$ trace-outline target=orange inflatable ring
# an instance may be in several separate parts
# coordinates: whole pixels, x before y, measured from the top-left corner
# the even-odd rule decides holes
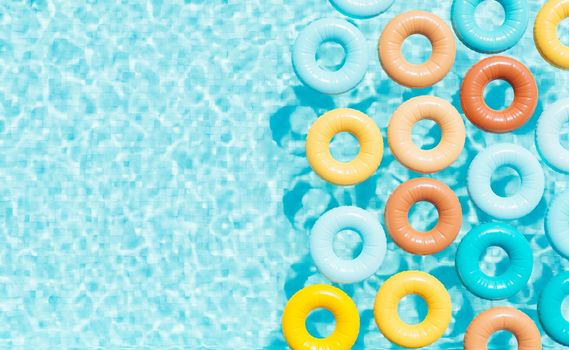
[[[487,343],[492,334],[501,330],[505,330],[513,333],[517,340],[518,346],[518,350],[533,350],[542,348],[540,332],[533,321],[525,313],[510,307],[495,307],[485,311],[479,315],[472,321],[467,330],[464,339],[464,350],[488,350]]]
[[[449,187],[440,181],[429,178],[416,178],[402,184],[390,195],[385,208],[385,224],[389,234],[397,245],[406,251],[414,254],[425,255],[436,253],[446,248],[454,241],[460,230],[462,223],[462,210],[461,205],[457,197]],[[409,221],[408,214],[411,207],[419,201],[428,201],[436,207],[439,217],[437,225],[428,232],[422,232],[413,228]]]
[[[478,127],[484,130],[497,133],[505,133],[520,128],[531,118],[537,105],[538,97],[538,90],[536,82],[532,74],[526,66],[514,59],[502,56],[495,56],[481,60],[468,71],[463,81],[460,94],[462,108],[467,118]],[[488,83],[495,80],[505,80],[514,88],[514,99],[511,105],[503,110],[494,110],[487,105],[484,100],[484,90]]]
[[[456,47],[453,32],[443,20],[432,13],[417,10],[401,14],[390,21],[381,34],[378,47],[380,63],[388,75],[399,84],[413,88],[423,88],[433,85],[443,79],[453,66],[456,54]],[[430,40],[432,47],[431,58],[422,64],[411,64],[404,57],[401,50],[404,40],[414,34],[420,34],[425,36]]]

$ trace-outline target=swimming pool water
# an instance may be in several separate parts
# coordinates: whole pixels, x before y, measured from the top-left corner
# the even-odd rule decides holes
[[[379,67],[375,46],[382,28],[395,15],[414,8],[432,11],[449,23],[450,1],[400,0],[382,16],[367,20],[353,20],[367,38],[371,57],[365,79],[356,89],[337,97],[324,96],[302,86],[291,68],[290,47],[301,29],[320,17],[343,17],[326,0],[78,0],[8,0],[0,2],[0,341],[1,349],[285,349],[280,320],[286,300],[305,285],[329,282],[316,270],[308,250],[309,229],[325,210],[341,205],[357,205],[373,213],[382,223],[386,198],[400,182],[419,176],[400,165],[387,150],[380,168],[370,179],[355,187],[336,187],[321,180],[310,170],[303,150],[307,129],[318,115],[336,107],[353,107],[370,115],[385,135],[390,114],[405,100],[418,95],[437,95],[460,109],[458,89],[466,70],[483,56],[458,43],[457,60],[450,74],[432,88],[413,90],[396,85]],[[476,224],[493,220],[472,205],[465,186],[466,168],[477,152],[498,141],[515,142],[535,152],[534,125],[542,110],[569,92],[568,73],[547,65],[536,51],[530,27],[520,43],[504,54],[520,59],[532,70],[539,85],[540,97],[536,113],[527,125],[512,133],[497,135],[480,131],[467,122],[467,147],[452,167],[431,176],[447,183],[458,195],[463,207],[464,223],[458,241],[438,255],[421,257],[404,252],[389,240],[387,258],[379,271],[363,283],[341,286],[357,303],[362,323],[355,349],[397,349],[382,336],[373,320],[373,299],[380,284],[399,270],[418,269],[434,274],[449,289],[453,304],[453,320],[444,337],[428,349],[462,349],[463,335],[473,316],[494,305],[512,305],[537,320],[536,301],[545,283],[569,264],[552,250],[543,233],[543,217],[553,195],[569,187],[569,179],[546,166],[546,193],[538,208],[525,218],[511,222],[525,234],[534,252],[534,267],[529,286],[508,300],[493,302],[476,298],[461,285],[454,268],[454,258],[459,239]],[[307,323],[312,332],[323,335],[334,325],[330,313],[318,312]],[[425,304],[410,297],[400,307],[405,319],[416,320],[425,314]],[[511,95],[504,83],[490,88],[489,104],[502,107]],[[492,2],[481,9],[480,21],[486,25],[499,23],[500,6]],[[429,225],[437,219],[434,210],[424,205],[411,216],[415,225]],[[499,251],[494,250],[484,259],[484,270],[500,272],[506,266]],[[348,158],[356,148],[350,137],[338,137],[332,148]],[[406,47],[412,59],[425,59],[425,41],[413,40]],[[491,349],[505,349],[516,341],[504,332],[492,339]],[[441,135],[435,126],[417,128],[427,146]],[[322,59],[336,65],[341,51],[333,48],[321,52]],[[355,235],[345,235],[338,249],[357,242]],[[509,187],[512,173],[504,173],[497,186]],[[544,349],[562,349],[544,334]],[[532,21],[543,2],[531,0]]]

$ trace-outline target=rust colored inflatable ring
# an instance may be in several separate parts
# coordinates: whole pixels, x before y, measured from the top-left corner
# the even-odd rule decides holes
[[[401,184],[391,195],[386,203],[385,214],[385,224],[389,234],[397,245],[406,251],[414,254],[427,255],[438,252],[446,248],[454,241],[460,230],[462,222],[462,211],[460,202],[454,192],[446,185],[440,181],[429,178],[416,178]],[[413,205],[420,201],[428,201],[436,207],[439,217],[437,225],[427,232],[418,231],[411,226],[408,217],[409,211]]]
[[[453,66],[456,54],[456,46],[452,30],[440,17],[428,12],[416,10],[404,13],[392,19],[385,28],[380,37],[378,47],[380,62],[386,73],[399,84],[412,88],[422,88],[434,85],[445,77]],[[426,36],[431,43],[432,53],[429,59],[421,64],[411,64],[404,57],[401,50],[404,40],[414,34],[420,34]]]
[[[515,335],[518,343],[518,350],[527,350],[542,349],[541,336],[539,331],[532,319],[522,312],[510,307],[495,307],[485,311],[477,316],[471,323],[466,332],[464,340],[464,350],[488,350],[487,343],[492,334],[498,331],[503,330],[509,331]]]
[[[497,133],[505,133],[520,128],[531,118],[536,107],[538,99],[538,90],[536,82],[532,74],[526,66],[514,59],[502,56],[493,56],[480,61],[468,71],[463,81],[460,93],[462,108],[467,118],[478,127],[484,130]],[[484,88],[493,80],[506,80],[514,89],[514,99],[511,105],[503,110],[494,110],[487,105],[484,100]]]

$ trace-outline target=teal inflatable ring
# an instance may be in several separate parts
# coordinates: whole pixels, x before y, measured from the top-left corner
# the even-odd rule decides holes
[[[496,0],[503,6],[505,13],[505,19],[503,24],[494,30],[489,30],[482,28],[476,23],[475,16],[475,12],[478,5],[485,0],[454,0],[452,5],[451,14],[451,18],[452,24],[457,36],[467,47],[478,52],[485,53],[496,53],[504,51],[516,45],[523,36],[527,28],[529,17],[529,6],[527,0]]]
[[[459,245],[456,256],[456,266],[459,276],[467,288],[474,294],[482,298],[491,300],[504,299],[512,296],[526,286],[532,271],[533,263],[532,251],[526,238],[514,228],[508,225],[499,223],[488,223],[473,228],[462,240]],[[497,276],[489,276],[481,271],[478,258],[489,246],[498,246],[506,251],[510,260],[510,266],[505,272]]]
[[[544,288],[540,296],[537,307],[541,323],[546,333],[557,342],[569,347],[569,323],[564,317],[562,313],[561,308],[563,301],[569,294],[569,271],[560,274],[551,279]]]

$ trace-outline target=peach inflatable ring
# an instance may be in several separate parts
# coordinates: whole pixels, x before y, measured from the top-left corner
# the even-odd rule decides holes
[[[410,11],[396,17],[390,21],[381,34],[378,47],[380,63],[387,74],[394,80],[402,85],[413,88],[422,88],[434,85],[445,77],[453,66],[456,54],[456,46],[452,30],[442,19],[431,13],[423,11]],[[404,41],[413,34],[420,34],[425,36],[430,40],[432,47],[431,58],[422,64],[411,64],[403,57],[401,49]]]
[[[431,96],[423,96],[410,99],[401,105],[392,116],[388,128],[388,140],[389,146],[395,157],[404,165],[414,171],[422,173],[431,173],[439,171],[447,167],[457,159],[462,151],[464,146],[466,135],[464,123],[458,111],[448,102],[440,98]],[[415,124],[423,119],[434,120],[442,130],[442,136],[440,142],[435,148],[428,150],[422,150],[412,142],[412,129]]]

